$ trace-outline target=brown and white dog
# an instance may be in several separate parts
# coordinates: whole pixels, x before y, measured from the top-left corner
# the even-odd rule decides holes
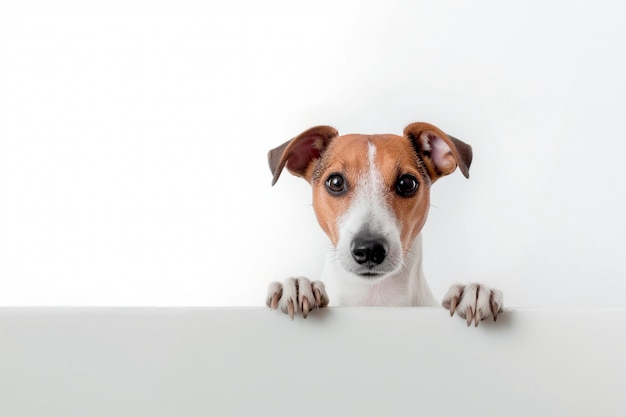
[[[430,204],[429,187],[441,177],[451,173],[458,167],[467,179],[473,154],[470,146],[427,123],[413,123],[406,127],[403,136],[353,134],[340,136],[334,128],[327,126],[313,127],[268,153],[274,186],[285,166],[293,175],[305,178],[312,185],[314,210],[319,224],[331,240],[333,249],[327,256],[322,279],[334,281],[338,288],[339,305],[352,306],[434,306],[438,304],[427,284],[422,269],[422,255],[421,230],[426,220]],[[292,317],[299,312],[306,318],[310,310],[328,305],[329,300],[323,282],[300,277],[270,284],[266,302],[271,309],[279,308]],[[454,284],[444,297],[442,304],[453,315],[455,311],[471,325],[491,316],[495,321],[503,305],[503,293],[480,284],[473,283],[468,285]]]

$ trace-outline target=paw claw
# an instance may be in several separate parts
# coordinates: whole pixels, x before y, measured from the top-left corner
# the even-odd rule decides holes
[[[308,317],[309,309],[309,303],[307,298],[304,298],[302,302],[302,314],[305,319]]]
[[[323,282],[319,281],[315,281],[311,284],[313,291],[315,300],[316,300],[316,308],[322,308],[327,306],[329,302],[329,299],[326,293],[325,288]]]
[[[280,295],[279,293],[275,293],[272,298],[271,301],[270,307],[273,311],[274,310],[276,309],[278,305],[278,301],[280,297]]]
[[[287,302],[288,315],[292,321],[294,318],[294,305],[293,300],[289,299]]]
[[[466,313],[466,322],[468,327],[470,326],[472,322],[473,316],[472,308],[470,307],[468,307],[468,309]]]
[[[324,307],[325,304],[323,303],[324,299],[320,290],[318,289],[320,288],[313,287],[313,295],[315,298],[315,304],[318,308],[320,307]]]
[[[497,294],[493,291],[491,291],[490,298],[489,300],[491,312],[495,323],[496,319],[497,320],[500,307],[498,303],[495,299]],[[499,294],[500,300],[501,298],[501,294]]]
[[[482,319],[482,315],[480,310],[477,310],[474,319],[474,326],[477,327],[478,327],[479,323]]]
[[[283,287],[281,283],[277,282],[274,282],[269,285],[268,290],[268,295],[266,299],[266,304],[270,309],[275,310],[278,306],[278,300],[282,297],[283,291]]]
[[[322,298],[319,289],[315,288],[313,290],[314,296],[316,303],[317,307],[318,306],[321,304],[321,300]]]
[[[451,318],[453,316],[457,306],[459,299],[459,297],[458,296],[454,296],[451,301],[450,304],[450,314]]]

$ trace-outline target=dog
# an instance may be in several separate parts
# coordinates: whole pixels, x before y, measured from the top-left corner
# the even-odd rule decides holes
[[[293,318],[296,313],[306,318],[311,310],[328,306],[329,300],[323,281],[333,280],[338,288],[339,306],[434,306],[438,305],[425,279],[422,267],[422,245],[421,232],[426,220],[430,204],[430,188],[438,179],[455,171],[457,167],[467,179],[473,154],[471,146],[445,133],[431,124],[420,122],[407,125],[402,136],[390,134],[372,135],[352,134],[340,136],[337,130],[329,126],[318,126],[307,130],[269,152],[268,157],[274,185],[285,167],[293,175],[304,178],[312,186],[314,211],[319,224],[330,240],[333,248],[327,255],[321,281],[311,281],[303,276],[269,284],[266,304],[272,309],[279,309]],[[453,317],[455,312],[470,325],[491,317],[495,321],[503,307],[503,292],[478,283],[453,284],[441,302]]]

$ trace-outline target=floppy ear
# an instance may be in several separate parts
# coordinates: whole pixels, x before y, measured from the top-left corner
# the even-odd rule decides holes
[[[306,177],[308,169],[320,156],[334,137],[338,136],[337,130],[329,126],[318,126],[307,130],[289,141],[269,151],[268,156],[268,160],[273,177],[272,186],[276,183],[285,165],[291,174],[301,177]]]
[[[404,134],[411,142],[417,153],[424,161],[430,177],[433,182],[439,178],[453,172],[458,167],[466,178],[469,178],[469,169],[472,159],[472,150],[471,146],[453,137],[446,134],[436,127],[429,124],[420,122],[411,124],[405,128]]]

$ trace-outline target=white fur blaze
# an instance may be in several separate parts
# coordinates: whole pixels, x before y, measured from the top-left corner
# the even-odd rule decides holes
[[[367,166],[362,170],[354,189],[354,194],[349,207],[346,211],[337,221],[337,228],[339,232],[339,239],[337,243],[336,250],[340,264],[347,271],[353,273],[359,269],[352,256],[351,251],[352,239],[365,229],[372,236],[384,237],[388,242],[389,246],[385,261],[381,264],[376,272],[387,274],[395,272],[401,267],[402,259],[402,248],[397,220],[387,202],[384,180],[375,159],[377,152],[376,146],[370,142],[368,146],[367,159]]]

